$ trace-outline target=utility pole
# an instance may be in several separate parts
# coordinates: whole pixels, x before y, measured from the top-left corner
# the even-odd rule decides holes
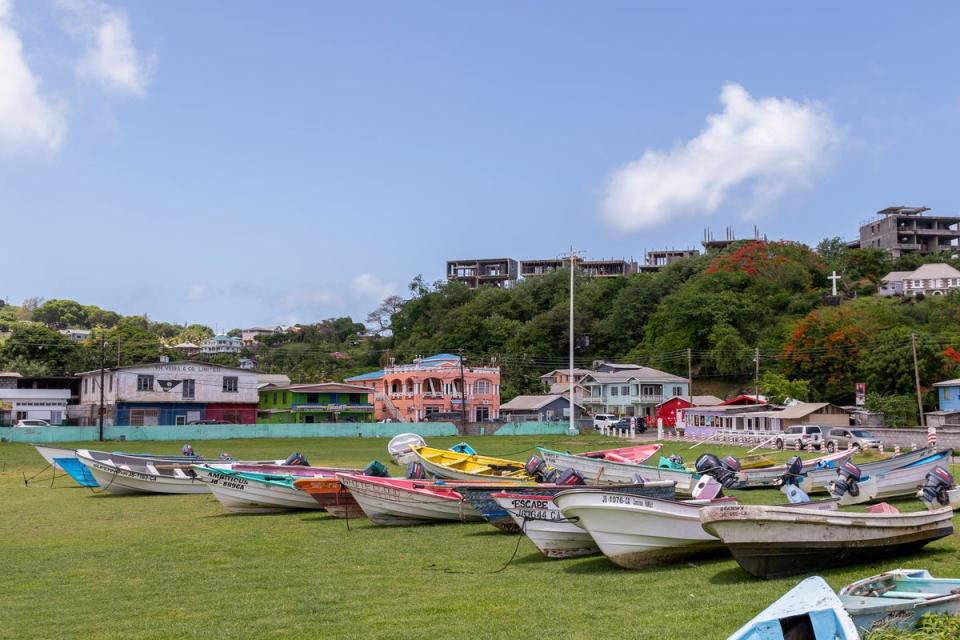
[[[688,390],[689,400],[691,407],[694,405],[693,398],[692,373],[692,349],[688,347],[687,352],[688,376]]]
[[[916,348],[916,334],[912,332],[911,337],[912,352],[915,380],[915,385],[919,414],[919,422],[920,426],[925,426],[925,420],[923,410],[918,363]]]
[[[119,368],[121,365],[121,344],[119,334],[117,337],[117,367]]]
[[[100,392],[99,415],[99,440],[103,442],[104,436],[104,415],[105,411],[104,404],[104,389],[105,367],[105,360],[106,340],[104,336],[101,339],[100,366]]]
[[[755,346],[754,362],[755,360],[755,399],[758,404],[760,403],[759,396],[759,348]]]
[[[574,278],[575,262],[577,254],[571,246],[568,255],[563,257],[569,257],[570,261],[569,304],[569,370],[568,374],[569,390],[569,419],[568,434],[573,435],[580,432],[576,425],[575,414],[575,383],[574,360],[575,343],[574,322]]]
[[[461,425],[466,425],[466,393],[464,372],[463,359],[463,348],[458,349],[460,370],[461,388]]]

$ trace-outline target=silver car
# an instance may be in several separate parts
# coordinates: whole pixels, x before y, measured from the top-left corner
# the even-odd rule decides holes
[[[799,425],[789,427],[778,436],[775,442],[777,449],[788,449],[805,448],[811,444],[815,449],[820,450],[823,443],[823,436],[825,429],[817,425]]]
[[[826,444],[827,450],[831,453],[839,449],[841,450],[852,447],[857,447],[863,450],[870,448],[879,448],[881,444],[881,440],[873,436],[866,430],[855,428],[834,428],[829,431]]]

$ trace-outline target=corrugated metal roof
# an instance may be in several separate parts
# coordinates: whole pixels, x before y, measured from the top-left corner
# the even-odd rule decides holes
[[[724,400],[712,395],[694,395],[692,398],[692,403],[694,407],[703,407],[714,406],[722,404]],[[676,398],[689,401],[692,397],[684,395],[675,396],[668,398],[656,406],[660,406],[669,402]]]
[[[924,264],[910,274],[906,279],[916,280],[925,279],[937,279],[960,278],[960,272],[949,264],[943,263],[932,263],[930,264]]]
[[[506,403],[500,406],[500,411],[535,411],[559,399],[566,400],[566,397],[559,395],[527,395],[523,396],[518,396]],[[578,403],[574,403],[579,407],[582,406]]]
[[[960,378],[955,379],[938,382],[933,384],[934,387],[949,386],[960,386]]]
[[[592,378],[598,382],[603,383],[626,383],[632,380],[640,382],[646,381],[655,382],[687,382],[687,379],[676,375],[661,371],[648,367],[639,367],[641,368],[625,370],[621,372],[592,372],[585,376],[585,379]]]
[[[373,380],[382,378],[384,375],[384,371],[382,370],[362,374],[345,379],[345,383],[346,382],[365,380]]]

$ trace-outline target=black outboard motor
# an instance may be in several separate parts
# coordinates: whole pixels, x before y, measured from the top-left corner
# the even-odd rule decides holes
[[[860,491],[859,484],[862,474],[861,469],[849,461],[845,461],[838,470],[838,477],[833,484],[832,495],[838,499],[847,493],[855,497],[859,495]]]
[[[309,466],[309,463],[305,457],[299,452],[294,452],[282,463],[283,465],[304,466]]]
[[[545,467],[545,470],[538,477],[542,483],[550,484],[554,484],[560,476],[561,472],[557,469],[552,467]]]
[[[390,477],[389,472],[385,465],[377,460],[373,460],[363,469],[362,475],[373,477]]]
[[[948,491],[953,488],[953,477],[946,468],[937,466],[926,475],[923,486],[921,487],[919,497],[928,507],[945,506],[950,505]]]
[[[525,471],[531,476],[536,477],[542,477],[546,470],[547,466],[543,459],[535,455],[530,457],[524,466]]]
[[[793,456],[786,462],[786,469],[781,479],[781,485],[788,485],[799,486],[803,476],[802,470],[803,468],[803,462],[799,456]]]
[[[695,464],[695,468],[699,473],[712,476],[725,488],[733,488],[738,482],[737,472],[740,471],[740,464],[734,457],[728,456],[722,460],[715,455],[710,453],[705,453],[698,458]]]
[[[420,462],[409,462],[406,468],[405,476],[407,479],[420,480],[427,477],[426,470]]]
[[[567,469],[562,472],[559,475],[554,481],[555,484],[569,486],[581,485],[585,484],[583,476],[575,469]]]

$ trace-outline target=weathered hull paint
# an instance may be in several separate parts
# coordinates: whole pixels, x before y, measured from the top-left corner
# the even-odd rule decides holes
[[[320,506],[311,496],[292,487],[285,487],[258,481],[256,479],[199,468],[196,473],[227,511],[239,513],[272,513],[281,511],[302,509],[311,510],[320,510]]]
[[[349,490],[368,518],[376,524],[387,525],[409,525],[436,522],[453,522],[482,521],[482,516],[467,502],[461,497],[439,496],[414,489],[404,489],[392,486],[386,486],[361,476],[337,474],[341,481]]]

